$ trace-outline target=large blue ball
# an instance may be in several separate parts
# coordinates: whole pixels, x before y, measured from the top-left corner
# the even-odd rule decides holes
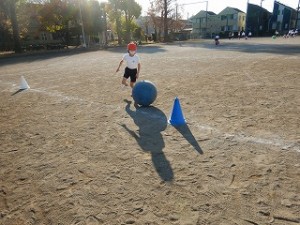
[[[148,106],[154,102],[157,96],[157,90],[155,86],[152,82],[146,80],[142,80],[142,81],[137,82],[133,88],[132,92],[132,96],[135,102],[140,105],[143,106]]]

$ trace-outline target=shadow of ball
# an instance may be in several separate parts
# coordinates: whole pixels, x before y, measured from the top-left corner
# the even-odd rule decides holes
[[[157,90],[155,86],[152,82],[146,80],[142,80],[142,81],[137,82],[133,88],[132,92],[132,96],[135,102],[139,105],[144,106],[148,106],[154,102],[157,96]]]

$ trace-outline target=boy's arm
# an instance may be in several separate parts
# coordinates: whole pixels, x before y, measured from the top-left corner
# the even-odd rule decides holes
[[[123,62],[123,60],[121,60],[118,67],[116,71],[117,73],[119,71],[121,66]]]
[[[141,64],[139,63],[138,62],[138,66],[136,78],[139,78],[139,74],[141,69]]]

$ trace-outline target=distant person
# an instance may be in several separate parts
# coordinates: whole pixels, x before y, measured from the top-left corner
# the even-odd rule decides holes
[[[215,37],[215,45],[219,45],[221,43],[219,41],[220,37],[221,36],[217,35]]]
[[[249,40],[252,36],[252,32],[250,30],[248,34]]]
[[[120,62],[118,67],[116,71],[117,73],[120,69],[120,68],[124,61],[125,61],[127,65],[125,69],[122,81],[122,85],[127,86],[128,86],[127,79],[130,78],[130,87],[133,88],[135,84],[137,79],[138,79],[141,68],[140,59],[138,55],[136,53],[137,49],[137,45],[133,42],[132,42],[127,45],[127,49],[128,53],[124,54],[122,59]]]
[[[294,30],[290,30],[288,33],[289,37],[294,37],[295,33],[294,34]]]
[[[245,39],[246,35],[244,31],[243,30],[241,35],[243,39],[244,37]]]

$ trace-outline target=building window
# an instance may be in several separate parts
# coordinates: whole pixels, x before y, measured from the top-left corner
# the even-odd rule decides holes
[[[47,40],[47,36],[45,32],[42,32],[41,35],[41,40],[46,41]]]
[[[281,30],[281,22],[277,22],[277,30]]]

